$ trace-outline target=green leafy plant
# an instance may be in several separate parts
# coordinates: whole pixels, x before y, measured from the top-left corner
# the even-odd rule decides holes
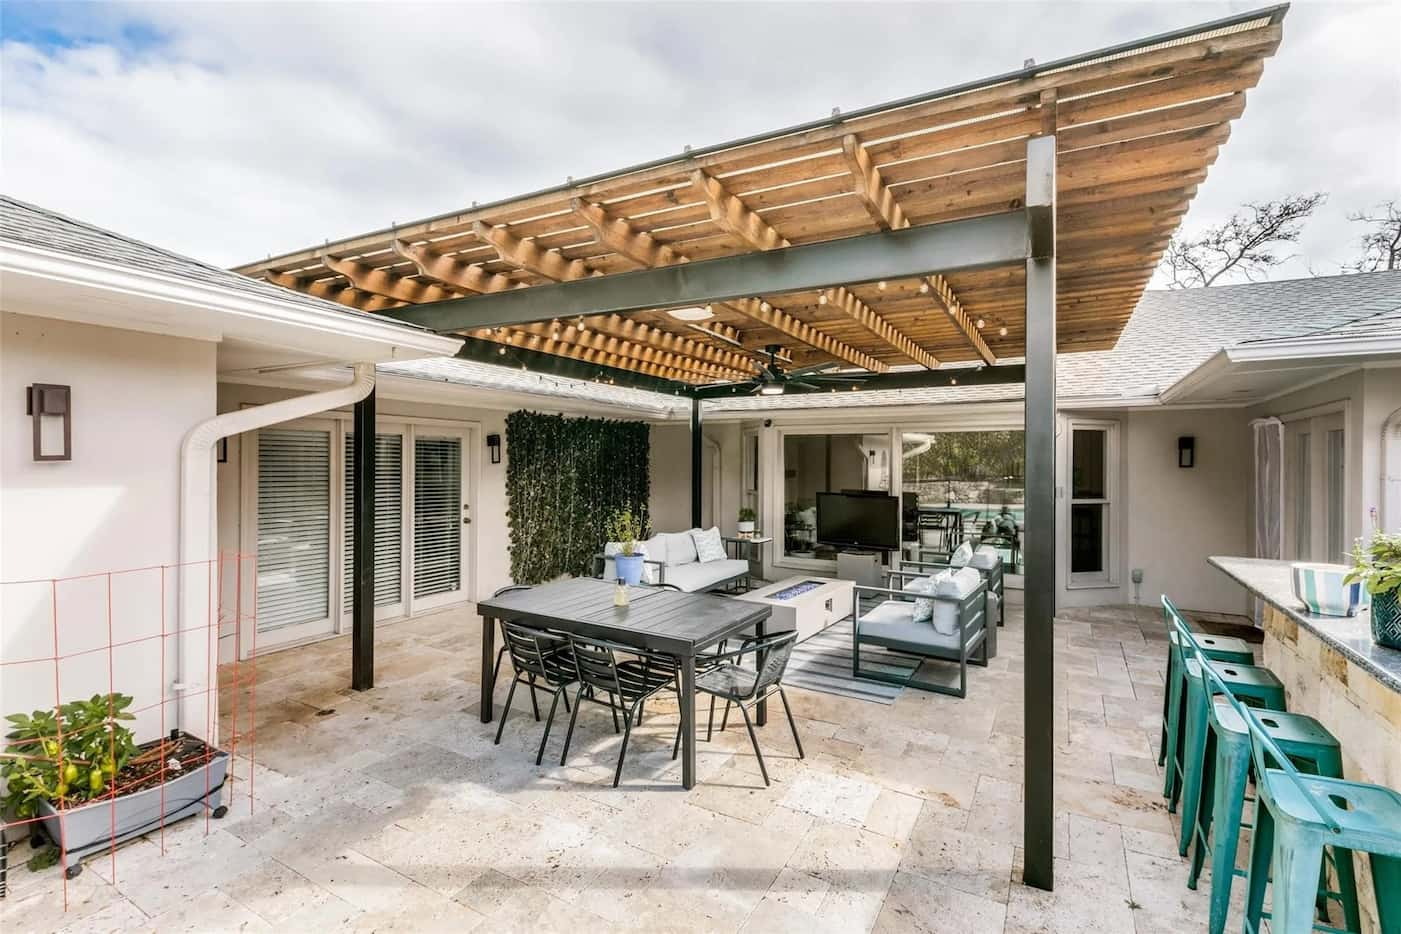
[[[1385,533],[1377,530],[1366,544],[1360,538],[1355,544],[1351,554],[1353,565],[1345,579],[1348,583],[1361,582],[1370,594],[1375,596],[1401,591],[1401,533]]]
[[[646,525],[645,512],[640,510],[636,516],[631,509],[626,507],[614,512],[605,523],[608,540],[619,542],[623,556],[631,556],[635,554],[637,543],[645,537]]]
[[[12,730],[7,734],[0,774],[6,784],[4,807],[22,819],[34,817],[40,800],[62,807],[101,797],[108,792],[114,780],[138,750],[132,732],[120,722],[136,719],[127,711],[134,699],[124,694],[99,695],[61,705],[56,711],[38,710],[29,715],[14,714],[7,717]]]
[[[738,512],[738,521],[743,522],[753,522],[757,520],[757,513],[753,508],[747,507],[741,507]]]

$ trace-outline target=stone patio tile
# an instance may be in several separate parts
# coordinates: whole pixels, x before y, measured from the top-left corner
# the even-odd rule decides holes
[[[58,927],[36,927],[31,930],[55,931],[59,934],[106,934],[150,928],[151,920],[129,901],[120,899],[110,902],[100,910],[84,914],[71,911],[63,916]]]
[[[1159,794],[1115,785],[1111,783],[1079,780],[1062,776],[1056,783],[1056,808],[1129,827],[1165,833],[1171,832],[1172,825],[1168,817],[1165,803]]]
[[[1162,775],[1153,757],[1142,757],[1118,755],[1110,755],[1115,784],[1133,788],[1146,792],[1161,790],[1163,782]]]
[[[253,869],[220,882],[218,889],[266,921],[278,925],[287,921],[292,915],[332,901],[336,897],[282,863],[270,859]]]
[[[923,799],[883,788],[861,824],[865,830],[901,841],[907,840],[927,802]]]
[[[907,845],[899,866],[902,872],[914,873],[945,886],[1002,903],[1006,901],[1012,872],[1013,844],[991,839],[973,832],[952,830],[922,822],[917,824]]]
[[[882,791],[879,785],[857,778],[808,770],[794,776],[788,783],[780,803],[789,808],[810,813],[819,818],[851,824],[862,825]]]
[[[1010,886],[1004,934],[1134,934],[1135,920],[1127,888],[1103,868],[1056,859],[1053,865],[1055,891],[1047,892],[1018,883]]]
[[[915,874],[900,872],[895,876],[873,929],[880,934],[896,934],[900,932],[918,932],[922,934],[1001,934],[1005,922],[1006,904],[957,890]]]
[[[1209,913],[1209,881],[1201,880],[1196,892],[1186,888],[1187,864],[1176,857],[1166,858],[1133,852],[1127,854],[1130,892],[1138,908],[1135,912],[1136,934],[1167,934],[1188,929],[1205,930]],[[1243,882],[1234,887],[1241,893],[1244,889]]]
[[[222,891],[212,889],[188,899],[152,918],[149,923],[153,929],[172,934],[204,934],[208,932],[265,932],[274,930],[272,925]]]
[[[1119,825],[1073,813],[1068,816],[1068,842],[1070,863],[1101,867],[1120,884],[1127,884],[1124,841]]]

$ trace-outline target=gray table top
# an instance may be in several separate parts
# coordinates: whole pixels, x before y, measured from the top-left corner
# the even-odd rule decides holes
[[[1372,640],[1368,610],[1352,618],[1328,617],[1310,613],[1293,594],[1291,562],[1226,556],[1211,556],[1208,561],[1254,594],[1288,615],[1299,624],[1393,691],[1401,693],[1401,651],[1378,645]]]
[[[708,594],[690,594],[657,587],[628,587],[630,605],[622,607],[613,606],[615,583],[589,578],[576,578],[511,592],[479,602],[478,611],[484,618],[524,622],[558,631],[569,632],[680,656],[691,655],[771,616],[769,606]]]

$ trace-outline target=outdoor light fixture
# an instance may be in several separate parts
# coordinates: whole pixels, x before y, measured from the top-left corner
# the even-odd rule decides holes
[[[784,388],[782,384],[776,383],[769,383],[762,386],[759,390],[759,394],[769,396],[780,395],[784,393]]]
[[[1178,464],[1179,468],[1190,468],[1194,467],[1195,461],[1195,440],[1194,436],[1180,436],[1178,439]]]
[[[709,306],[703,307],[694,306],[670,309],[666,312],[669,316],[677,320],[692,322],[710,320],[714,315]]]
[[[927,281],[921,281],[919,288],[919,292],[922,294],[927,294],[930,287]]]
[[[501,462],[501,438],[500,434],[489,434],[486,439],[490,454],[490,464],[498,464]]]
[[[1003,326],[999,328],[999,336],[1005,337],[1008,333],[1007,327]]]
[[[976,322],[977,329],[982,330],[985,326],[985,319],[979,318]]]
[[[26,413],[32,417],[32,455],[34,461],[67,461],[72,459],[71,386],[35,383],[26,389]],[[58,443],[61,437],[61,449]]]
[[[825,305],[828,301],[828,296],[826,292],[824,292],[819,295],[819,304]]]

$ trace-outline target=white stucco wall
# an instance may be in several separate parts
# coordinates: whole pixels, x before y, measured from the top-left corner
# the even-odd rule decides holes
[[[169,626],[173,627],[174,573],[167,573],[163,592],[161,567],[177,561],[179,449],[185,432],[215,412],[215,344],[34,317],[7,310],[0,314],[0,501],[0,581],[96,576],[54,584],[0,586],[0,657],[7,661],[54,655],[54,615],[59,623],[59,654],[90,653],[66,659],[59,667],[59,692],[64,701],[109,690],[109,661],[105,646],[112,642],[137,642],[114,651],[110,672],[115,690],[135,695],[137,708],[158,703],[161,690],[160,637],[163,601]],[[34,462],[31,455],[31,421],[24,409],[25,388],[36,381],[72,386],[73,458],[67,462]],[[0,691],[0,714],[53,706],[55,669],[53,664],[6,666]],[[160,727],[158,707],[142,714],[137,726],[141,739],[152,738]],[[167,646],[167,676],[173,669],[173,646]],[[147,569],[110,578],[107,571]]]
[[[1164,592],[1186,609],[1244,614],[1248,605],[1241,588],[1206,563],[1211,554],[1246,555],[1250,553],[1248,493],[1252,474],[1250,421],[1242,409],[1178,410],[1131,411],[1126,418],[1122,453],[1125,459],[1125,542],[1122,576],[1125,598],[1132,601],[1131,569],[1143,568],[1142,603],[1155,603]],[[1177,467],[1177,438],[1186,435],[1195,437],[1196,465],[1189,469]]]
[[[1361,487],[1356,510],[1360,516],[1359,536],[1369,534],[1371,530],[1369,511],[1375,506],[1377,510],[1379,523],[1385,523],[1383,508],[1384,463],[1383,452],[1383,427],[1392,414],[1401,408],[1401,367],[1371,369],[1364,372],[1364,392],[1360,428],[1362,439]],[[1393,476],[1401,472],[1397,464],[1393,463],[1391,469]],[[1401,531],[1401,524],[1386,530],[1393,532]]]

